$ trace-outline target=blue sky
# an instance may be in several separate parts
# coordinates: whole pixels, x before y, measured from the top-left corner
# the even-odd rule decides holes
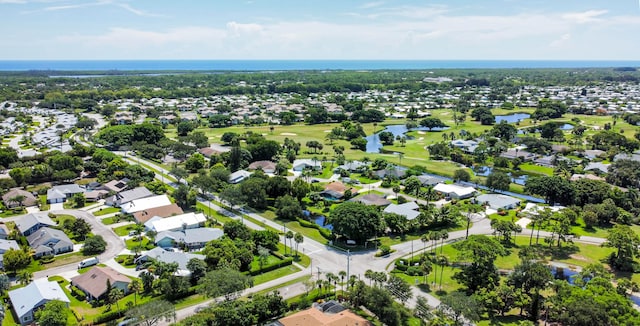
[[[21,0],[0,0],[0,59],[50,59],[63,60],[86,59],[399,59],[446,60],[482,59],[593,60],[640,60],[640,0],[412,0],[367,1],[335,0]]]

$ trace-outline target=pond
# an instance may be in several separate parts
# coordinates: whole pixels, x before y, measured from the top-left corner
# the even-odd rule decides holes
[[[574,270],[572,270],[568,268],[557,266],[551,265],[550,267],[552,275],[557,279],[562,279],[567,281],[568,283],[573,285],[575,283],[575,279],[578,272]]]
[[[495,116],[495,122],[497,123],[501,123],[499,122],[504,121],[508,123],[516,123],[525,119],[526,119],[530,118],[530,114],[522,113],[514,113],[516,114],[505,115],[501,115]]]
[[[318,225],[324,228],[329,230],[333,230],[333,228],[331,224],[327,224],[325,225],[326,220],[326,216],[312,216],[311,212],[307,210],[303,210],[303,215],[308,219],[313,221]]]
[[[331,224],[327,224],[325,225],[326,220],[325,216],[317,216],[314,218],[314,222],[318,225],[331,231],[333,230],[333,228]]]
[[[525,185],[526,182],[529,176],[526,174],[519,174],[512,172],[508,172],[507,175],[511,178],[511,182],[515,184],[521,185]],[[488,166],[478,166],[480,167],[475,167],[473,170],[476,175],[479,176],[487,177],[493,170],[493,168]]]
[[[571,124],[566,123],[562,125],[558,128],[565,131],[570,130],[571,130],[575,127]]]
[[[383,146],[383,145],[379,138],[379,132],[364,138],[367,140],[366,151],[368,153],[379,153]],[[402,136],[410,130],[406,126],[407,125],[388,125],[385,129],[380,131],[381,132],[385,131],[393,133],[394,138],[398,136]],[[432,128],[430,131],[441,131],[449,129],[449,127],[442,128]],[[426,131],[430,130],[425,127],[418,127],[411,130]]]

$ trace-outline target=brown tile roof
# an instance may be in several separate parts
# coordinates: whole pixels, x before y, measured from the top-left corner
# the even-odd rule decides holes
[[[116,271],[110,267],[95,267],[85,273],[72,278],[71,279],[71,284],[80,288],[85,292],[95,298],[98,298],[107,292],[107,279],[113,285],[117,282],[129,283],[132,281],[128,277]]]
[[[15,188],[9,191],[2,196],[3,201],[7,207],[15,207],[19,205],[19,203],[10,200],[17,196],[21,195],[25,197],[22,203],[25,206],[32,206],[37,205],[37,200],[33,194],[24,190]]]
[[[152,208],[134,213],[133,215],[136,220],[140,223],[144,223],[153,217],[158,216],[163,218],[168,217],[175,215],[179,215],[184,213],[182,209],[176,204],[169,205]]]
[[[339,182],[335,181],[337,182],[332,182],[328,184],[323,188],[326,190],[330,190],[335,191],[340,193],[344,193],[345,192],[347,188],[343,183]]]
[[[216,154],[217,154],[221,153],[210,147],[206,147],[198,150],[198,152],[202,154],[206,157],[209,157]]]
[[[249,170],[254,170],[261,169],[264,171],[272,170],[271,171],[275,170],[276,166],[276,163],[266,160],[262,160],[264,161],[256,161],[251,163],[248,167]]]
[[[310,325],[319,326],[368,326],[372,324],[366,320],[359,316],[348,310],[343,311],[335,314],[326,314],[315,308],[311,308],[280,319],[279,322],[284,326],[306,326]]]

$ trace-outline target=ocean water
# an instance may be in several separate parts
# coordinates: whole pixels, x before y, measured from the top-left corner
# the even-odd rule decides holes
[[[495,69],[518,68],[530,69],[539,68],[597,68],[620,67],[640,67],[640,61],[546,61],[524,60],[58,60],[0,60],[0,71],[58,70],[63,71],[105,71],[110,70],[135,71],[167,70],[200,71],[275,71],[298,70],[385,70],[406,69],[410,70],[423,69]]]

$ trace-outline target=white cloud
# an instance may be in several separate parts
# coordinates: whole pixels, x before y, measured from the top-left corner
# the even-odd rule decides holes
[[[571,38],[571,34],[567,33],[562,35],[557,39],[551,42],[549,46],[552,47],[561,47],[567,43]]]
[[[562,18],[569,21],[574,22],[581,24],[588,23],[599,22],[603,20],[599,17],[604,15],[609,12],[606,10],[588,10],[590,11],[568,13],[563,15],[562,14]]]
[[[0,4],[24,4],[28,2],[25,0],[0,0]]]
[[[376,1],[372,2],[369,2],[364,4],[359,7],[362,9],[368,9],[378,7],[384,5],[385,2],[383,1]]]

